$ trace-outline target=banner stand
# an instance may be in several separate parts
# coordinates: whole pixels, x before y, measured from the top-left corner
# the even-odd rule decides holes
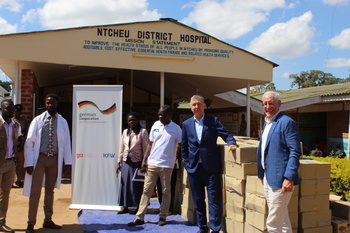
[[[123,90],[121,85],[73,85],[73,98],[72,151],[73,160],[72,169],[72,202],[69,209],[119,210],[121,210],[118,201],[119,195],[120,177],[117,176],[116,169],[122,130],[122,92]]]

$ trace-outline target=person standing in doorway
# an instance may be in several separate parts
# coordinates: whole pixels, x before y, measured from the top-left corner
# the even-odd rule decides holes
[[[257,150],[258,170],[258,177],[263,180],[264,189],[268,207],[268,216],[266,221],[266,225],[268,232],[281,233],[292,233],[292,229],[288,213],[288,206],[295,185],[299,184],[298,169],[300,165],[299,160],[301,153],[300,141],[297,124],[289,117],[285,115],[280,111],[281,101],[278,93],[270,91],[264,94],[262,98],[263,106],[266,117],[262,134],[261,134],[259,146]]]
[[[16,187],[21,188],[23,188],[23,186],[25,171],[23,166],[24,164],[24,150],[20,150],[16,152],[16,179],[15,183]],[[21,104],[17,104],[13,107],[15,107],[15,111],[14,118],[16,121],[20,123],[21,127],[23,140],[27,139],[26,138],[27,131],[28,127],[28,120],[24,117],[22,115],[23,106]]]
[[[70,135],[68,124],[66,120],[61,115],[56,112],[59,104],[58,96],[55,94],[48,94],[45,99],[46,111],[34,118],[29,127],[27,138],[25,145],[25,161],[24,166],[26,170],[26,175],[24,184],[23,195],[29,196],[28,223],[26,233],[33,233],[36,220],[38,207],[42,186],[45,186],[44,210],[45,218],[42,226],[45,228],[56,229],[60,229],[62,227],[52,222],[54,194],[54,188],[60,188],[63,163],[66,165],[71,165],[72,161]]]

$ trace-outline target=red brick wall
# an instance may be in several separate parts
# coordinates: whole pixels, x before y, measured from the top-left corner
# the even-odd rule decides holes
[[[347,133],[348,132],[349,124],[349,112],[347,111],[340,111],[338,112],[328,112],[328,119],[327,123],[328,133],[328,137],[335,138],[341,138],[343,137],[343,133]]]
[[[20,103],[22,104],[24,108],[22,112],[22,115],[29,120],[31,120],[33,115],[33,103],[34,83],[35,77],[34,72],[33,70],[25,69],[22,70],[21,89],[21,99]]]

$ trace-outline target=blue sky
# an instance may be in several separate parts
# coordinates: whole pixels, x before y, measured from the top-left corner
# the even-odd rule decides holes
[[[101,1],[91,0],[0,0],[0,34],[5,34],[94,25],[99,25],[140,21],[157,20],[162,17],[175,19],[187,25],[209,34],[232,45],[247,50],[278,64],[273,73],[273,80],[278,90],[290,90],[292,80],[288,78],[290,74],[298,74],[303,71],[318,70],[330,73],[339,78],[349,78],[350,70],[350,0],[217,0],[105,0]],[[10,79],[0,72],[0,80],[10,81]]]

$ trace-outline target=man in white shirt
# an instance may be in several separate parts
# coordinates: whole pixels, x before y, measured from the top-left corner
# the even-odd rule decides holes
[[[177,150],[177,144],[180,144],[181,140],[181,128],[175,123],[171,121],[172,109],[169,105],[163,105],[158,112],[158,116],[159,120],[154,123],[151,129],[149,137],[149,143],[147,148],[145,157],[142,164],[142,171],[146,172],[145,175],[145,180],[143,192],[136,217],[133,221],[126,224],[129,226],[144,225],[144,218],[151,195],[159,178],[161,182],[162,190],[162,201],[160,209],[158,225],[162,226],[166,224],[166,218],[169,210],[171,197],[170,190],[171,192],[171,177],[178,151]]]
[[[300,141],[297,124],[289,117],[285,115],[280,111],[281,101],[278,93],[270,91],[264,94],[262,98],[263,106],[265,114],[265,123],[257,153],[258,163],[258,177],[262,178],[268,207],[268,215],[266,221],[267,231],[275,233],[293,233],[288,213],[288,205],[291,198],[294,186],[299,184],[298,168],[300,164],[299,159],[301,155]]]

